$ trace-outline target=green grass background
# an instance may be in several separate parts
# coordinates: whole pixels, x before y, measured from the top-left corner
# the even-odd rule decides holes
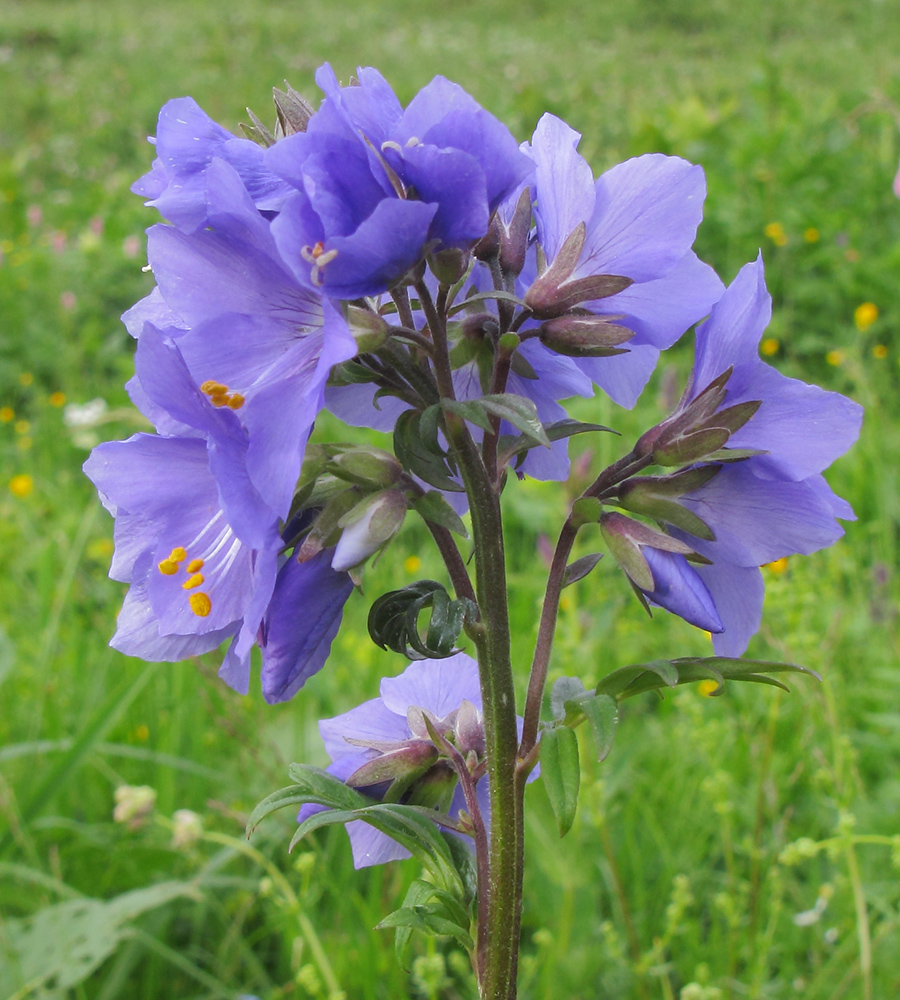
[[[127,188],[149,166],[156,115],[164,100],[187,93],[234,131],[248,104],[268,120],[270,88],[284,80],[313,96],[313,70],[327,58],[345,80],[359,63],[379,66],[405,102],[437,72],[457,80],[524,139],[546,109],[585,133],[581,149],[597,171],[647,150],[682,155],[705,166],[710,193],[696,249],[728,280],[762,247],[775,303],[773,362],[785,371],[851,394],[868,408],[861,442],[828,476],[860,515],[837,547],[767,574],[766,622],[749,655],[798,661],[822,673],[822,684],[799,678],[792,693],[733,685],[717,700],[690,690],[626,702],[614,752],[601,767],[585,756],[582,803],[573,831],[560,843],[540,783],[530,788],[521,995],[536,1000],[781,998],[879,1000],[900,995],[900,679],[897,638],[900,205],[890,191],[900,149],[900,6],[893,0],[777,0],[763,5],[721,0],[621,0],[617,3],[490,0],[350,2],[6,0],[0,8],[0,408],[0,644],[0,977],[13,997],[136,998],[238,997],[472,998],[465,957],[446,941],[417,941],[411,975],[396,967],[390,932],[372,930],[418,873],[412,861],[356,874],[343,832],[329,830],[287,856],[290,816],[271,817],[244,849],[243,822],[258,798],[284,783],[290,760],[325,763],[314,722],[375,695],[379,678],[404,666],[365,638],[366,601],[353,597],[330,664],[288,706],[266,707],[257,691],[242,699],[215,680],[216,658],[148,667],[107,648],[123,587],[106,579],[112,527],[79,469],[87,453],[63,422],[60,403],[105,398],[111,416],[93,431],[99,440],[134,432],[122,384],[131,372],[131,344],[117,316],[153,285],[143,272],[143,230],[156,219]],[[551,670],[593,681],[626,662],[707,651],[704,635],[662,613],[648,622],[611,566],[568,591]],[[541,593],[539,541],[559,526],[567,494],[558,486],[523,483],[506,491],[516,662],[529,663]],[[66,900],[104,899],[174,879],[194,891],[101,932],[109,958],[80,968],[66,937]],[[635,435],[661,413],[691,363],[687,343],[667,356],[635,412],[619,413],[604,399],[578,403],[577,414]],[[441,569],[412,519],[392,550],[366,577],[366,598]],[[124,782],[157,790],[157,818],[137,830],[112,823],[113,791]],[[188,849],[173,849],[167,821],[181,807],[201,813],[207,837]],[[13,945],[29,927],[47,950],[37,975],[26,976]],[[619,457],[617,438],[589,442],[584,468]],[[862,302],[876,303],[879,318],[862,333],[853,323]],[[7,487],[18,475],[32,476],[33,491],[22,498]],[[70,971],[44,979],[54,961]]]

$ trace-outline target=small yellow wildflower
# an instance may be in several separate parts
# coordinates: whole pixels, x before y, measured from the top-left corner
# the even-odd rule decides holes
[[[4,406],[0,408],[0,422],[5,423],[11,422],[15,416],[15,412],[12,407]]]
[[[145,724],[139,724],[136,728],[134,732],[135,739],[140,742],[146,742],[149,738],[149,727]]]
[[[860,332],[864,332],[877,320],[879,313],[878,307],[873,302],[864,302],[855,309],[854,314],[854,322],[857,328]]]
[[[56,408],[60,408],[64,406],[66,402],[66,394],[60,391],[54,391],[49,397],[48,401],[50,405]]]
[[[20,499],[24,499],[32,493],[34,484],[31,476],[23,473],[15,476],[10,480],[8,486],[11,493],[16,497]]]
[[[114,545],[111,539],[107,538],[99,538],[90,542],[86,548],[86,553],[89,558],[101,560],[110,557],[114,550]]]
[[[882,360],[886,358],[888,354],[888,349],[886,345],[878,344],[873,347],[872,352],[873,356],[877,359]]]
[[[31,425],[29,421],[24,419],[20,419],[14,424],[14,429],[17,434],[24,435],[29,433],[31,429]]]
[[[845,355],[843,351],[839,350],[832,350],[826,354],[825,359],[828,364],[834,366],[840,366],[845,359]]]
[[[572,606],[571,598],[567,595],[563,595],[560,600],[559,606],[562,611],[566,612],[570,610]]]
[[[717,681],[711,678],[707,678],[699,682],[698,687],[698,691],[701,696],[707,697],[711,697],[716,690],[718,689],[719,685]]]
[[[781,558],[767,564],[766,565],[767,570],[777,577],[785,573],[788,567],[788,557],[781,557]]]
[[[815,243],[819,241],[820,237],[820,231],[815,227],[809,227],[803,232],[804,240],[809,243]]]
[[[34,380],[34,377],[32,373],[27,371],[19,374],[18,379],[19,383],[24,387],[31,386]]]
[[[416,573],[421,568],[422,562],[419,556],[415,555],[411,555],[404,561],[404,568],[407,573]]]
[[[765,226],[764,231],[765,235],[777,246],[781,247],[788,243],[788,237],[784,230],[783,225],[779,222],[771,222]]]
[[[765,356],[771,356],[777,353],[780,345],[778,339],[770,337],[763,340],[760,346],[761,353]]]

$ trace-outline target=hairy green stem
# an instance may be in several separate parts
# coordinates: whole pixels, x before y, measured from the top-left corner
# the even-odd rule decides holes
[[[479,887],[478,968],[482,1000],[515,1000],[521,914],[523,829],[521,784],[516,778],[518,746],[514,688],[511,661],[504,544],[499,495],[464,421],[455,414],[446,414],[446,434],[463,479],[470,506],[476,573],[476,593],[480,616],[479,628],[469,630],[477,649],[481,687],[491,811],[488,865],[479,865]],[[436,308],[423,281],[416,286],[435,346],[433,363],[441,397],[455,399],[444,312],[448,296],[442,287]]]

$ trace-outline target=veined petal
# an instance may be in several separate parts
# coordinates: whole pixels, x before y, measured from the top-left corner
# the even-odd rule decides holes
[[[465,698],[481,709],[481,697],[476,660],[462,652],[446,658],[437,660],[422,660],[411,663],[400,676],[382,679],[380,686],[381,700],[388,709],[405,718],[407,710],[410,706],[422,708],[441,718],[456,710]]]
[[[843,529],[835,519],[833,495],[823,478],[817,476],[802,482],[758,478],[745,462],[722,467],[717,475],[699,489],[682,497],[680,502],[708,524],[716,536],[715,542],[689,539],[696,550],[716,563],[724,561],[741,566],[759,566],[791,554],[809,554],[832,544],[844,534]]]
[[[585,245],[574,277],[604,273],[623,275],[639,282],[653,280],[665,275],[681,261],[692,245],[701,219],[706,187],[702,168],[679,158],[656,154],[646,154],[617,165],[604,173],[595,183],[596,199],[592,217],[588,220]]]
[[[712,596],[725,630],[713,636],[713,647],[717,656],[740,657],[745,651],[751,638],[760,628],[764,594],[764,584],[760,570],[755,567],[739,567],[724,562],[706,566],[697,566],[696,571],[707,587]]]
[[[567,238],[580,223],[586,223],[592,217],[596,198],[591,168],[587,162],[576,150],[581,135],[556,116],[546,113],[539,121],[532,139],[531,154],[535,162],[535,211],[538,239],[548,262],[552,262]]]

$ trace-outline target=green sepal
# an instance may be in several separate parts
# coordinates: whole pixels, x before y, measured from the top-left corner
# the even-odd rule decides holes
[[[465,538],[469,537],[464,522],[439,491],[434,490],[414,498],[411,505],[420,515],[425,520],[445,528]]]
[[[592,553],[579,558],[571,563],[566,568],[562,584],[562,588],[568,587],[586,577],[595,567],[603,557],[603,553]]]
[[[601,680],[596,689],[598,694],[607,694],[620,700],[648,691],[709,679],[716,681],[718,688],[710,694],[722,694],[725,681],[730,680],[766,684],[786,690],[791,690],[782,682],[767,675],[771,673],[802,673],[822,680],[815,671],[795,664],[714,656],[704,658],[690,657],[667,660],[659,660],[624,667],[612,672]]]
[[[576,814],[580,780],[580,768],[577,739],[573,730],[564,725],[546,727],[542,732],[540,743],[541,776],[547,791],[561,838],[570,830]]]

